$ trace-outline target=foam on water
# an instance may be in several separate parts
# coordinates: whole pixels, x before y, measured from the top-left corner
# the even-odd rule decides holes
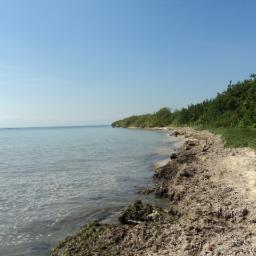
[[[115,222],[118,210],[128,202],[137,198],[136,188],[152,183],[151,179],[154,162],[167,156],[171,149],[177,148],[179,141],[161,132],[123,129],[113,129],[109,127],[74,127],[72,128],[17,129],[0,129],[0,255],[46,255],[52,245],[69,234],[74,233],[88,221],[96,219],[106,222]]]

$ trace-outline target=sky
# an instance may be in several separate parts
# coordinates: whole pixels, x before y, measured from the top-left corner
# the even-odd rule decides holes
[[[165,106],[175,110],[214,96],[225,89],[230,80],[234,82],[248,78],[251,73],[256,73],[256,23],[255,18],[256,0],[249,0],[106,0],[0,0],[0,127],[12,127],[109,124],[117,119],[134,114],[151,113]]]

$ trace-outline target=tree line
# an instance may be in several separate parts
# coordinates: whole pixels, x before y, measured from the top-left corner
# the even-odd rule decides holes
[[[112,124],[113,127],[138,127],[143,128],[171,126],[193,126],[210,128],[227,127],[239,127],[243,128],[252,127],[252,128],[256,127],[256,74],[252,74],[249,79],[233,84],[231,80],[225,91],[217,94],[215,98],[206,100],[200,103],[188,105],[188,107],[173,111],[165,107],[154,113],[127,117]]]

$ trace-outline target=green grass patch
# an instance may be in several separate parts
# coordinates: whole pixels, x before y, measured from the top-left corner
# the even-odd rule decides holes
[[[256,149],[256,128],[211,128],[213,129],[208,129],[213,133],[222,135],[225,141],[225,146],[228,147],[250,147],[254,149]]]

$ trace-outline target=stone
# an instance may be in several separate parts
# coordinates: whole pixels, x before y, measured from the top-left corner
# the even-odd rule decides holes
[[[152,220],[152,216],[149,215],[152,214],[154,209],[153,209],[152,205],[146,204],[144,206],[140,200],[137,200],[122,211],[119,217],[119,221],[123,224],[139,224],[139,223]]]
[[[178,156],[177,153],[172,153],[170,156],[170,158],[171,160],[176,159],[177,159]]]

